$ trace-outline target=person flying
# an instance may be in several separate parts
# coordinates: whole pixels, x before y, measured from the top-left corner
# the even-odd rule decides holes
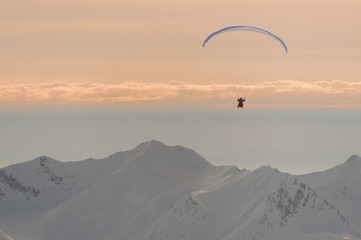
[[[238,108],[240,108],[240,106],[243,110],[243,102],[245,102],[245,97],[243,98],[241,97],[237,99],[238,103],[237,109]]]
[[[262,63],[271,62],[270,57],[277,57],[276,44],[278,44],[278,51],[282,50],[287,53],[288,49],[284,41],[280,37],[265,29],[256,26],[240,25],[233,25],[218,30],[207,36],[203,42],[202,47],[208,49],[217,59],[224,69],[228,78],[228,82],[237,85],[254,85],[258,83],[252,82],[260,79],[259,73],[266,69],[261,68]],[[237,97],[238,108],[243,108],[245,97]],[[266,41],[272,38],[276,41],[275,45],[271,44],[263,46]],[[261,35],[265,36],[265,40],[261,39]],[[250,92],[246,92],[242,94],[247,94]],[[228,34],[228,38],[224,36]],[[247,64],[244,64],[246,60]]]

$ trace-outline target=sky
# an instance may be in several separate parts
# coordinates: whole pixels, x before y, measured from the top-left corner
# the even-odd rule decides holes
[[[88,0],[35,0],[30,2],[21,0],[1,0],[0,19],[0,100],[1,129],[0,167],[34,158],[44,153],[59,160],[81,160],[87,157],[103,157],[117,151],[131,149],[141,142],[155,139],[171,145],[180,144],[198,151],[213,163],[234,165],[253,169],[261,163],[292,172],[304,172],[329,168],[361,150],[356,138],[361,132],[356,120],[360,120],[361,98],[361,31],[360,0],[326,1],[247,0],[243,1],[229,0],[152,0],[106,0],[102,1]],[[264,28],[279,36],[288,46],[288,54],[284,53],[272,39],[255,39],[250,47],[247,41],[241,44],[241,61],[236,61],[239,67],[229,66],[228,62],[213,55],[218,43],[202,48],[202,43],[209,34],[231,25],[249,25]],[[235,108],[237,94],[246,96],[246,108],[241,111]],[[242,135],[258,135],[245,145]],[[226,48],[233,50],[227,43]]]

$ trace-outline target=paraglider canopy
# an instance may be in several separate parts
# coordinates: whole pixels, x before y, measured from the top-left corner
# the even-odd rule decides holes
[[[203,43],[203,45],[201,46],[205,47],[205,46],[209,40],[218,35],[226,32],[235,31],[251,31],[260,33],[271,37],[275,39],[282,44],[282,45],[286,52],[287,54],[287,47],[283,41],[282,40],[282,39],[277,36],[269,31],[266,30],[258,27],[250,26],[244,26],[240,25],[242,26],[232,26],[224,28],[213,33],[208,36]]]
[[[282,52],[287,54],[288,50],[286,45],[282,39],[273,33],[265,29],[253,26],[239,25],[226,27],[212,33],[203,42],[202,47],[212,54],[212,61],[219,62],[221,68],[226,73],[225,77],[229,83],[234,84],[235,88],[233,89],[240,89],[245,95],[252,91],[253,87],[261,79],[259,73],[263,73],[267,69],[272,69],[264,66],[268,64],[277,64],[277,61],[274,61]],[[243,108],[243,104],[246,98],[238,98],[238,108]]]

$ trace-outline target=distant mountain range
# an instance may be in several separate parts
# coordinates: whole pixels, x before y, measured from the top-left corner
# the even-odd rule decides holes
[[[297,176],[282,172],[268,166],[263,166],[253,171],[241,170],[233,166],[214,166],[193,150],[180,146],[167,146],[157,141],[143,143],[129,151],[116,153],[103,159],[89,159],[77,162],[61,162],[45,156],[24,163],[16,164],[0,169],[0,240],[121,240],[174,240],[178,239],[201,240],[256,240],[260,239],[275,240],[312,240],[361,239],[361,158],[355,155],[342,164],[326,171]]]

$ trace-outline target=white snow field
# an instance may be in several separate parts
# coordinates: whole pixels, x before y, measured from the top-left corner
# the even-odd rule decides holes
[[[77,162],[62,162],[43,156],[28,162],[13,165],[0,169],[0,240],[62,240],[66,239],[79,240],[167,240],[185,239],[194,240],[255,240],[259,239],[276,240],[322,240],[361,239],[361,158],[355,155],[343,164],[326,171],[297,176],[282,172],[268,166],[263,166],[253,171],[241,170],[233,166],[214,166],[193,150],[179,146],[168,146],[155,140],[138,145],[134,150],[116,153],[103,159],[89,159]]]

